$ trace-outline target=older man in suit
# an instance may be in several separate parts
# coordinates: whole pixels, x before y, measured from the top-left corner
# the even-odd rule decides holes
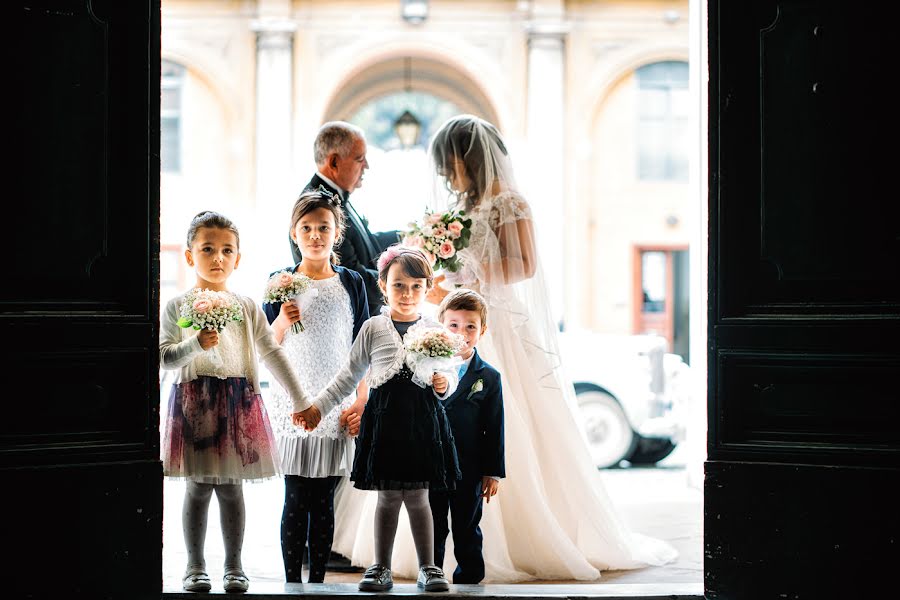
[[[398,231],[373,233],[369,230],[367,220],[355,210],[349,199],[351,192],[360,187],[368,164],[366,156],[367,147],[363,130],[356,126],[342,121],[332,121],[321,126],[314,142],[314,158],[317,170],[303,191],[317,190],[321,187],[341,197],[346,219],[346,231],[342,242],[337,249],[342,266],[358,272],[362,276],[366,286],[370,315],[378,315],[383,302],[378,285],[377,258],[386,247],[399,240]],[[301,255],[292,240],[291,249],[295,263],[301,261]]]

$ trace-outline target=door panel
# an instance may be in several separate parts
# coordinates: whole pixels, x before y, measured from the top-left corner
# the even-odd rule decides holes
[[[9,369],[5,416],[0,422],[0,475],[11,501],[3,536],[19,558],[3,592],[13,597],[158,598],[161,590],[162,476],[159,454],[158,368],[159,126],[159,2],[43,1],[25,4],[18,30],[21,47],[14,60],[23,101],[13,124],[19,135],[19,192],[5,198],[8,259],[0,299],[0,328],[4,342],[3,364]]]
[[[895,53],[887,48],[887,19],[844,2],[711,2],[709,6],[710,60],[710,217],[708,401],[709,427],[705,521],[706,592],[709,598],[776,598],[865,597],[866,592],[884,589],[884,574],[897,562],[900,519],[889,489],[900,481],[900,401],[898,392],[900,313],[900,223],[889,161],[896,153],[878,151],[886,119],[892,119],[896,109],[879,101],[878,85],[893,68]]]

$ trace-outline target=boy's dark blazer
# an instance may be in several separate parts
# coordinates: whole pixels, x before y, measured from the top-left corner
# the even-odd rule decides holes
[[[304,192],[317,190],[321,186],[342,198],[342,208],[344,212],[346,227],[343,240],[335,249],[340,259],[341,265],[360,274],[365,284],[370,315],[378,315],[382,304],[382,294],[378,286],[377,259],[381,252],[389,245],[398,241],[397,232],[386,232],[375,234],[369,230],[366,222],[356,211],[349,201],[349,194],[335,188],[316,173],[305,187]],[[297,264],[302,259],[294,241],[290,240],[293,259]]]
[[[460,467],[464,481],[487,476],[505,477],[505,453],[503,403],[500,373],[481,358],[476,349],[455,393],[443,402],[455,440]]]

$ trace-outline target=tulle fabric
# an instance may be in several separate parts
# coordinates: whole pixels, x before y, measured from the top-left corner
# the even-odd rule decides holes
[[[195,482],[211,484],[237,484],[243,481],[268,479],[279,475],[274,439],[262,398],[243,377],[230,377],[224,378],[201,376],[194,380],[173,385],[169,400],[162,449],[164,475],[174,478],[184,478]]]

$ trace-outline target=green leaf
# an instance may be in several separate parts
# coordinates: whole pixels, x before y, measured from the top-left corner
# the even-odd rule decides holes
[[[177,325],[182,328],[186,328],[191,326],[192,322],[189,318],[185,317],[181,317],[177,322]]]

